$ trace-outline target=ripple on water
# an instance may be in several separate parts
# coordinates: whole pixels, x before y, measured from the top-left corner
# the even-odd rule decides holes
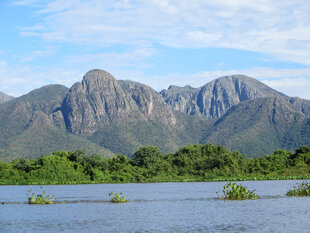
[[[46,187],[47,191],[57,197],[57,205],[28,205],[26,194],[28,187],[0,186],[2,190],[0,200],[5,204],[0,205],[0,232],[136,232],[306,232],[310,227],[310,211],[308,207],[309,198],[300,198],[288,197],[284,194],[297,181],[261,181],[259,182],[242,182],[251,190],[255,189],[260,199],[241,201],[227,201],[219,200],[216,193],[222,189],[223,183],[214,182],[210,183],[181,183],[145,184],[83,185],[67,186],[55,185]],[[111,203],[108,196],[109,192],[122,192],[130,202],[116,205]]]

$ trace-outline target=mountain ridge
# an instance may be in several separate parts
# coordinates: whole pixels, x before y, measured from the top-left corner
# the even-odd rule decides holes
[[[6,94],[5,93],[0,91],[0,104],[8,101],[12,99],[14,99],[14,97]]]
[[[51,153],[53,149],[73,149],[80,146],[91,152],[98,151],[108,157],[115,153],[122,153],[129,156],[140,146],[153,145],[157,146],[165,153],[171,152],[181,146],[191,143],[210,143],[221,144],[232,150],[237,150],[250,156],[261,155],[271,152],[278,148],[293,149],[304,144],[309,144],[310,132],[309,122],[310,108],[310,101],[296,97],[289,97],[271,88],[255,79],[242,75],[223,76],[197,88],[189,86],[181,87],[171,85],[168,89],[157,92],[147,85],[128,80],[117,80],[108,72],[97,69],[86,73],[81,82],[77,82],[69,89],[61,85],[50,85],[42,87],[22,96],[0,104],[0,158],[8,159],[11,152],[11,157],[26,156],[32,153],[34,157],[42,153]]]
[[[242,75],[234,75],[230,76],[224,76],[214,80],[198,88],[192,88],[189,85],[182,88],[178,87],[170,88],[167,90],[162,90],[161,93],[165,100],[173,109],[178,110],[186,109],[185,113],[191,115],[197,114],[209,118],[216,118],[220,117],[231,107],[245,100],[263,97],[269,97],[276,96],[289,99],[286,95],[276,91],[255,79]],[[180,102],[188,106],[177,106]],[[191,88],[191,92],[184,91],[185,87],[188,91]]]

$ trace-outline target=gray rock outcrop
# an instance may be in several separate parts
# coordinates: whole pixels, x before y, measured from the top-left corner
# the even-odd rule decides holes
[[[140,120],[155,120],[161,123],[173,126],[176,121],[171,109],[163,100],[159,94],[149,87],[134,82],[126,81],[118,81],[110,74],[102,70],[92,70],[85,75],[81,83],[77,83],[73,85],[64,101],[61,109],[63,113],[67,129],[76,134],[91,135],[100,128],[111,123],[120,123],[126,121],[127,123]]]
[[[228,109],[244,100],[251,100],[263,97],[280,97],[288,100],[290,98],[283,94],[272,89],[266,85],[252,78],[242,75],[236,75],[232,76],[227,76],[216,79],[199,88],[192,88],[188,86],[182,88],[173,86],[166,90],[160,91],[165,100],[174,110],[178,110],[190,115],[200,115],[209,118],[217,118],[223,116]]]

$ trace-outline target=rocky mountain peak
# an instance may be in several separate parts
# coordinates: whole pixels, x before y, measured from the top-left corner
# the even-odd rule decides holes
[[[198,115],[203,116],[206,118],[217,118],[223,116],[228,109],[242,101],[265,97],[279,97],[286,98],[288,101],[289,98],[283,94],[276,91],[255,79],[242,75],[233,75],[231,76],[224,76],[214,80],[199,88],[194,88],[186,86],[182,88],[174,86],[170,86],[168,90],[163,90],[161,93],[167,103],[174,109],[190,115]]]
[[[101,70],[90,70],[83,78],[82,82],[73,85],[63,103],[62,110],[65,120],[67,129],[74,133],[90,135],[97,130],[99,125],[105,125],[112,121],[117,121],[126,118],[129,113],[137,109],[131,109],[130,99],[124,92],[115,78],[110,74]]]
[[[85,75],[81,83],[74,84],[63,103],[62,109],[67,127],[72,133],[91,135],[100,128],[111,123],[120,123],[124,121],[151,120],[157,119],[161,122],[166,124],[176,122],[169,106],[165,104],[160,95],[150,88],[144,85],[133,82],[123,81],[118,81],[110,74],[101,70],[92,70]],[[162,104],[167,113],[160,109]]]
[[[83,76],[82,85],[85,87],[92,86],[95,84],[100,87],[106,83],[111,83],[116,82],[116,79],[109,73],[103,70],[95,69],[86,73],[84,77]]]

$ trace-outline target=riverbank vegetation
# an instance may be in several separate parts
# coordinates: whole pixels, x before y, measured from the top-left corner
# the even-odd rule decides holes
[[[96,154],[89,156],[82,151],[68,152],[64,151],[56,152],[49,156],[42,156],[36,159],[30,159],[24,158],[15,160],[10,163],[4,162],[0,162],[0,184],[4,185],[27,184],[72,184],[95,183],[157,182],[215,181],[231,181],[254,180],[279,179],[310,179],[310,147],[300,147],[295,152],[291,152],[283,150],[277,150],[273,154],[264,156],[259,158],[249,158],[238,152],[230,152],[225,148],[221,146],[208,144],[204,145],[196,144],[191,144],[180,148],[176,153],[166,154],[161,154],[157,147],[152,146],[140,147],[131,158],[125,156],[120,154],[110,158],[105,158]]]

